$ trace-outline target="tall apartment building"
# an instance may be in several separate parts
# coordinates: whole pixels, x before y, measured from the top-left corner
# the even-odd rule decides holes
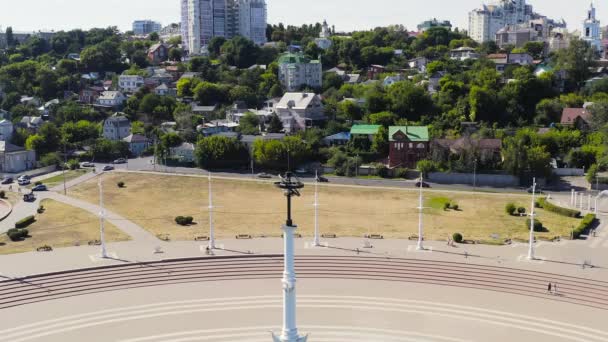
[[[132,29],[135,35],[147,35],[154,32],[160,32],[162,27],[160,23],[150,20],[135,20],[132,25]]]
[[[475,9],[469,13],[469,34],[471,38],[480,43],[494,40],[498,31],[508,25],[515,25],[527,22],[534,18],[534,14],[532,6],[527,4],[525,0],[501,0],[497,5],[483,5],[481,9]]]
[[[307,58],[301,53],[285,53],[279,59],[279,79],[282,85],[290,92],[298,91],[303,86],[308,86],[314,88],[320,88],[322,85],[322,63],[318,60],[311,60]]]
[[[213,37],[224,37],[228,39],[238,35],[248,38],[258,44],[264,44],[266,40],[267,12],[265,0],[181,0],[182,34],[182,42],[186,50],[193,54],[201,53]]]

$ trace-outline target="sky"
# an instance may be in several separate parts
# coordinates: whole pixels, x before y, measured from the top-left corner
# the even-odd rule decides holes
[[[482,0],[295,0],[268,0],[268,23],[283,23],[295,25],[320,22],[326,19],[330,25],[335,25],[337,31],[361,30],[393,24],[402,24],[413,31],[419,22],[432,18],[451,21],[456,27],[467,28],[468,12],[481,6]],[[130,30],[132,21],[136,19],[152,19],[160,22],[164,25],[179,21],[180,11],[180,0],[0,0],[2,7],[0,14],[0,26],[2,30],[11,25],[15,31],[87,29],[94,27],[118,26],[122,30]],[[590,0],[528,0],[534,7],[535,11],[556,19],[564,18],[567,22],[570,30],[579,30],[589,5]],[[598,18],[608,25],[608,2],[599,2]]]

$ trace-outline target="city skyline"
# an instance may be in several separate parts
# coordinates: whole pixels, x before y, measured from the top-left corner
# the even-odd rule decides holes
[[[365,30],[378,26],[385,26],[393,24],[401,24],[414,31],[418,23],[431,18],[451,21],[455,27],[467,29],[468,12],[481,6],[482,0],[463,0],[456,3],[443,0],[428,0],[423,8],[412,9],[413,0],[375,0],[373,8],[346,0],[335,0],[331,2],[284,0],[268,0],[268,22],[272,24],[283,23],[291,25],[300,25],[321,22],[325,19],[339,31]],[[130,30],[133,21],[140,19],[152,19],[166,25],[180,20],[180,5],[178,0],[169,1],[153,0],[131,0],[126,3],[120,0],[106,0],[102,6],[87,0],[62,0],[60,8],[56,1],[24,0],[18,1],[10,0],[12,10],[0,12],[0,27],[4,28],[11,26],[17,31],[86,29],[94,27],[116,26],[123,31]],[[555,19],[563,18],[567,21],[569,30],[580,30],[589,5],[588,1],[578,1],[573,5],[572,0],[536,0],[527,2],[533,4],[536,11]],[[599,19],[603,25],[608,24],[608,6],[596,5]],[[92,11],[96,13],[93,18],[88,14]],[[65,11],[69,6],[70,12]],[[37,11],[30,10],[37,7]]]

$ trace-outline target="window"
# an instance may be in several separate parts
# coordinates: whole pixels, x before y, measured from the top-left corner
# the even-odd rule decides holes
[[[409,143],[409,148],[412,149],[413,147],[413,143]]]

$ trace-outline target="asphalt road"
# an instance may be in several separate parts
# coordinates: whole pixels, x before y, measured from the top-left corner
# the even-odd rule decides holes
[[[136,171],[151,171],[167,173],[203,175],[207,175],[208,171],[198,168],[176,167],[153,164],[153,158],[151,157],[129,159],[127,163],[115,165],[111,164],[96,163],[97,170],[101,171],[104,166],[111,165],[118,169]],[[330,183],[336,184],[366,186],[379,187],[398,187],[411,188],[415,187],[416,180],[371,179],[362,178],[334,177],[326,177]],[[456,191],[468,191],[502,193],[521,193],[526,191],[526,188],[521,187],[513,188],[482,187],[463,184],[456,184],[452,185],[427,182],[433,189],[442,189]],[[246,179],[257,178],[257,174],[264,171],[254,169],[254,173],[237,171],[231,172],[213,172],[214,176],[230,178],[242,178]],[[310,174],[297,175],[303,182],[308,183],[314,182],[314,175]],[[570,192],[569,188],[559,189],[551,193]],[[273,178],[278,179],[277,175],[273,175]]]

